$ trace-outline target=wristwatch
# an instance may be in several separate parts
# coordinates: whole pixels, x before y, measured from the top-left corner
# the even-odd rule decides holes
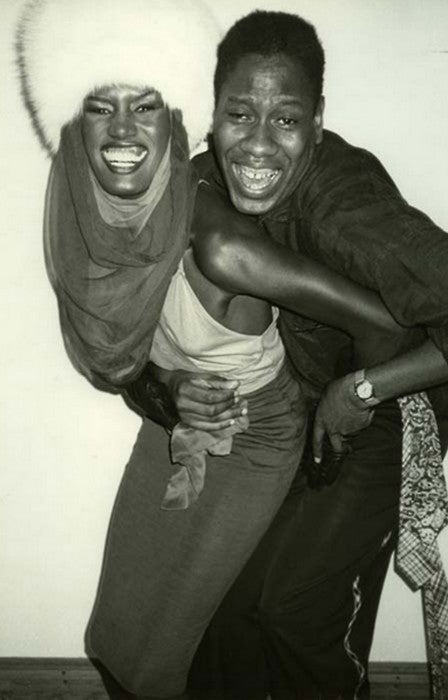
[[[366,406],[373,407],[379,404],[380,402],[375,395],[373,384],[366,378],[364,369],[363,369],[356,372],[354,378],[354,391],[356,396],[364,402]]]

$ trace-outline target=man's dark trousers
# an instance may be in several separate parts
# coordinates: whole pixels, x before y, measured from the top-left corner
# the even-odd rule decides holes
[[[382,587],[396,540],[401,469],[401,417],[397,403],[393,400],[378,407],[371,425],[350,440],[351,450],[342,463],[340,475],[334,483],[317,491],[306,487],[304,474],[300,472],[275,521],[217,612],[198,650],[190,677],[190,693],[192,700],[266,700],[267,694],[274,700],[362,700],[369,697],[368,660]]]

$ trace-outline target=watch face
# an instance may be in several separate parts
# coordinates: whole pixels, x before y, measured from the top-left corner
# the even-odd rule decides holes
[[[373,393],[373,388],[371,383],[367,380],[363,380],[357,387],[356,394],[362,399],[368,399],[372,397]]]

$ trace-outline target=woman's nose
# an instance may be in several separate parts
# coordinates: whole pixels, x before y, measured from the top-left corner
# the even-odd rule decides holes
[[[277,150],[277,144],[273,138],[268,124],[260,122],[252,128],[250,132],[246,137],[241,144],[241,148],[248,153],[258,158],[262,157],[271,156],[275,154]]]
[[[121,111],[117,111],[110,120],[108,130],[109,135],[114,138],[124,139],[131,138],[136,135],[137,129],[134,116],[127,112]]]

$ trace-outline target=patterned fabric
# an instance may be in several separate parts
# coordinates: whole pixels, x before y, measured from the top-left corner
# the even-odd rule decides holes
[[[429,399],[424,392],[398,399],[402,414],[403,430],[403,468],[400,501],[400,520],[398,544],[396,554],[396,569],[413,591],[421,587],[425,620],[432,699],[443,700],[445,688],[442,661],[448,654],[448,584],[436,538],[448,522],[448,498],[443,469],[442,457],[436,420]]]

